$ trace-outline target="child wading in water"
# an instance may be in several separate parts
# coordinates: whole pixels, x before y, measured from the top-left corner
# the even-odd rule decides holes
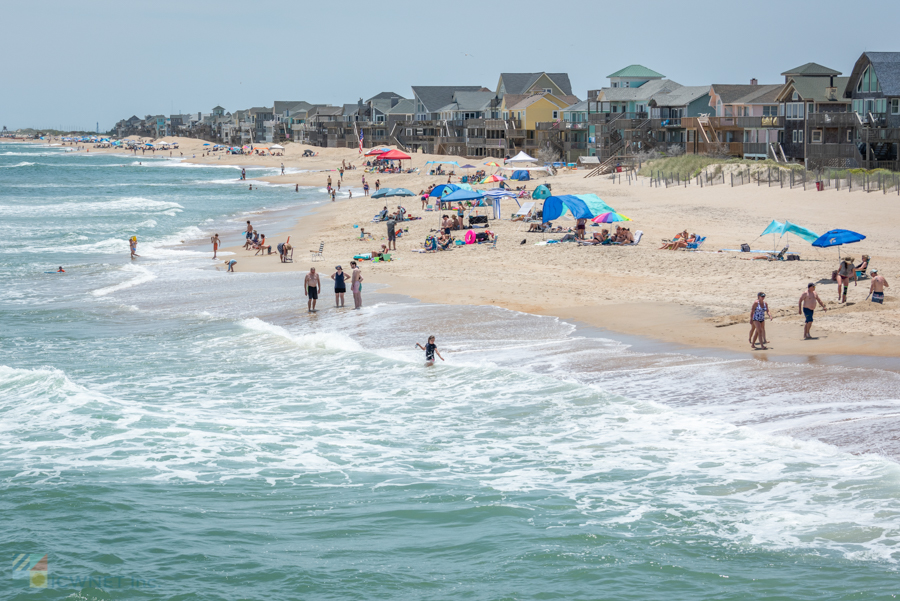
[[[426,357],[426,361],[425,366],[433,366],[435,354],[444,362],[443,358],[440,354],[435,343],[435,336],[430,336],[427,341],[426,345],[424,347],[418,343],[415,345],[419,348],[425,351]]]

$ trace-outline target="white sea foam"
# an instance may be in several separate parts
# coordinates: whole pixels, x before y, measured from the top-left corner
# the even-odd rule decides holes
[[[0,205],[0,216],[30,216],[34,215],[51,216],[72,216],[87,215],[99,217],[111,213],[137,213],[150,214],[154,213],[173,214],[181,211],[184,207],[180,204],[175,202],[155,200],[143,197],[137,196],[121,198],[109,201],[68,202],[46,205]]]
[[[359,352],[363,351],[362,346],[346,334],[338,332],[318,332],[306,334],[294,334],[281,327],[256,318],[241,320],[240,325],[248,329],[285,339],[299,347],[307,349],[318,349],[336,351]]]
[[[138,273],[132,278],[120,283],[92,291],[93,296],[103,296],[129,288],[143,284],[156,279],[156,276],[143,266],[137,265],[127,265],[121,270],[130,273]]]

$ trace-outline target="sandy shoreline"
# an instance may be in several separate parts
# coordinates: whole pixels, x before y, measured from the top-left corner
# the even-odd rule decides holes
[[[890,287],[883,306],[864,301],[870,285],[866,279],[851,287],[848,304],[838,305],[836,285],[829,279],[838,262],[838,249],[817,249],[793,237],[790,250],[801,254],[800,262],[747,261],[747,254],[715,252],[749,243],[755,249],[772,249],[772,238],[755,239],[772,219],[787,219],[820,233],[839,227],[863,232],[867,240],[841,248],[840,255],[872,255],[872,263],[894,285],[900,266],[900,241],[896,236],[900,198],[879,193],[793,190],[751,185],[651,189],[645,180],[632,185],[612,183],[608,178],[584,178],[585,171],[568,172],[528,183],[528,190],[543,182],[552,183],[553,193],[595,193],[620,212],[635,220],[627,225],[644,231],[644,239],[637,248],[585,247],[569,244],[535,246],[536,242],[555,237],[521,232],[518,224],[505,220],[517,208],[514,201],[504,200],[502,220],[490,219],[490,228],[500,235],[496,251],[486,245],[461,247],[449,252],[423,254],[412,252],[438,224],[439,214],[422,212],[419,198],[376,200],[361,197],[363,174],[371,186],[379,178],[383,187],[404,187],[416,192],[432,183],[446,183],[447,177],[425,175],[425,160],[450,160],[481,165],[468,158],[416,154],[411,161],[420,174],[365,174],[361,169],[345,172],[343,192],[349,184],[355,197],[320,206],[285,233],[269,238],[275,244],[290,234],[296,250],[294,264],[281,264],[276,257],[257,257],[239,247],[231,248],[239,260],[239,271],[305,271],[313,264],[327,276],[338,263],[346,267],[353,255],[376,250],[386,236],[385,225],[369,222],[382,207],[401,204],[422,220],[405,223],[409,231],[399,241],[391,263],[360,263],[367,281],[387,284],[386,292],[396,292],[428,302],[451,304],[488,304],[536,314],[553,315],[614,331],[684,345],[748,352],[749,311],[758,291],[765,291],[775,320],[766,324],[772,348],[756,354],[801,355],[830,354],[900,356],[900,305]],[[264,179],[272,184],[324,187],[329,173],[336,184],[341,159],[360,165],[361,158],[355,149],[313,149],[319,156],[305,159],[299,156],[307,146],[288,144],[284,157],[204,156],[202,141],[187,139],[173,155],[201,164],[277,167],[303,171]],[[829,312],[817,311],[813,333],[819,339],[804,342],[796,303],[808,280],[816,283]],[[658,251],[659,242],[683,229],[709,237],[702,252]],[[310,263],[309,251],[325,241],[324,262]],[[355,224],[375,234],[374,241],[360,242]],[[569,227],[575,223],[565,218],[558,223]],[[323,294],[330,292],[330,282],[323,284]]]

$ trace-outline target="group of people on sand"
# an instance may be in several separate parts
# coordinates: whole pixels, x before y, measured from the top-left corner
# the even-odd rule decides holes
[[[318,297],[321,292],[321,279],[314,266],[304,277],[304,294],[307,298],[308,312],[317,312],[316,306]],[[334,282],[335,308],[344,308],[344,296],[346,292],[348,276],[339,265],[335,267],[335,271],[330,277]],[[355,260],[349,263],[352,270],[349,276],[351,292],[354,300],[354,309],[362,309],[362,284],[363,278]]]
[[[758,344],[762,350],[766,350],[768,342],[765,327],[766,319],[773,319],[764,292],[759,292],[756,300],[751,307],[750,322],[751,326],[749,340],[752,348],[756,349]],[[819,307],[827,313],[827,307],[816,291],[817,286],[813,281],[807,284],[807,290],[801,294],[798,303],[798,313],[805,317],[803,339],[810,340],[815,338],[811,334],[815,310]],[[872,302],[883,304],[884,291],[889,285],[885,277],[879,274],[877,269],[872,269],[869,296]],[[839,283],[839,303],[846,302],[846,287],[842,289]],[[845,258],[845,262],[849,261],[852,265],[852,258]]]
[[[604,228],[598,233],[594,233],[590,241],[583,242],[584,245],[616,245],[633,244],[635,240],[634,236],[629,228],[625,228],[617,225],[615,231],[611,233],[608,229]]]
[[[672,250],[676,250],[686,248],[691,244],[694,244],[697,240],[698,236],[694,233],[689,234],[687,230],[685,230],[678,234],[670,241],[663,244],[659,249]]]

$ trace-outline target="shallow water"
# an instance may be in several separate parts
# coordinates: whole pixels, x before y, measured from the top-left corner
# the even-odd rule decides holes
[[[315,316],[303,311],[302,274],[226,273],[215,269],[205,240],[216,230],[233,244],[246,218],[277,233],[278,218],[325,199],[319,191],[268,186],[250,192],[236,180],[240,171],[126,156],[85,156],[54,149],[0,144],[0,324],[4,332],[0,365],[0,550],[8,557],[49,554],[50,598],[105,599],[603,599],[890,598],[896,591],[900,510],[896,436],[900,379],[894,371],[643,351],[556,320],[488,307],[444,307],[367,294],[364,311],[333,310],[326,292]],[[432,332],[447,361],[427,370],[414,346]],[[2,577],[2,598],[33,598],[26,579]],[[141,260],[129,262],[126,238],[137,234]],[[45,274],[64,264],[66,275]]]

